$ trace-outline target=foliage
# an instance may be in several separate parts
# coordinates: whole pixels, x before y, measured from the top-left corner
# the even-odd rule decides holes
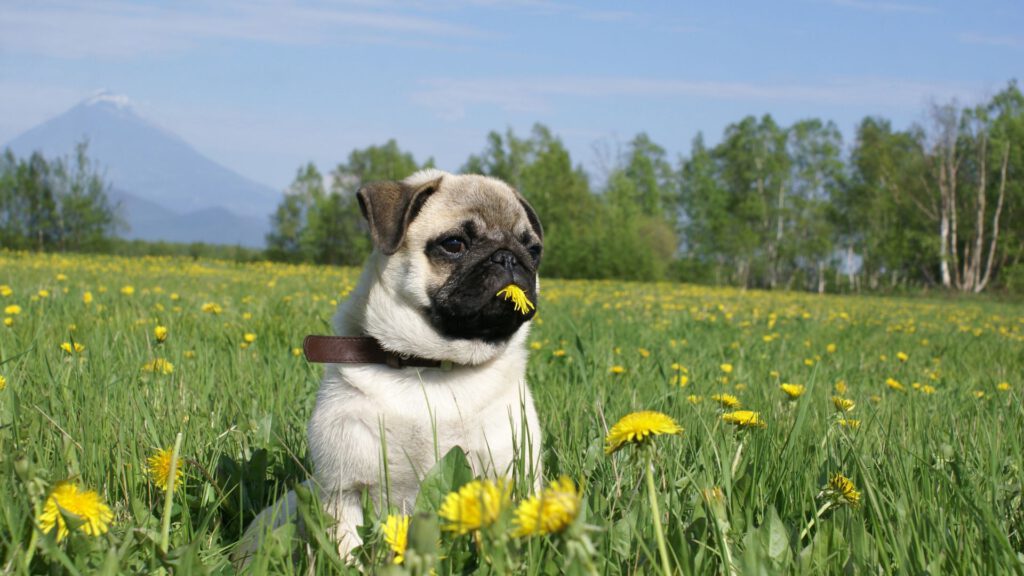
[[[417,164],[411,154],[401,151],[393,139],[385,144],[352,151],[346,163],[340,163],[331,174],[329,185],[312,162],[299,169],[295,179],[271,219],[272,230],[267,237],[267,257],[274,261],[346,265],[358,265],[371,251],[355,194],[364,183],[380,180],[394,180],[403,178],[418,170],[432,165],[431,159],[421,166]]]
[[[747,117],[726,127],[719,143],[709,147],[701,133],[694,138],[689,155],[673,166],[664,149],[643,132],[635,136],[614,161],[597,189],[551,129],[537,123],[526,138],[509,130],[488,133],[483,151],[469,157],[460,172],[491,175],[518,188],[540,214],[545,230],[544,275],[559,278],[675,279],[712,284],[825,291],[887,290],[931,286],[978,292],[993,284],[1017,292],[1020,283],[1000,272],[1022,266],[1024,244],[1024,99],[1015,81],[985,104],[968,109],[949,104],[933,108],[933,126],[897,130],[883,117],[867,117],[859,124],[848,152],[834,123],[811,118],[782,127],[769,115]],[[355,151],[331,173],[329,187],[314,165],[303,166],[274,216],[266,254],[273,260],[358,265],[370,250],[354,195],[361,183],[378,179],[401,179],[418,169],[416,162],[394,142]]]
[[[684,574],[775,573],[899,573],[1010,574],[1020,572],[1024,443],[1021,403],[1024,334],[1019,305],[978,300],[826,296],[669,283],[545,280],[530,338],[528,374],[544,432],[540,444],[546,481],[566,476],[581,494],[576,519],[561,533],[518,537],[511,507],[483,532],[461,536],[441,529],[436,514],[448,496],[474,479],[463,453],[438,454],[440,465],[425,474],[423,496],[414,510],[388,510],[384,503],[369,501],[359,568],[344,566],[330,542],[330,520],[302,484],[311,468],[305,430],[323,369],[294,353],[306,334],[320,333],[359,275],[355,268],[214,261],[187,257],[126,258],[0,251],[0,306],[11,325],[0,327],[0,558],[5,573],[233,573],[229,556],[252,516],[294,487],[304,527],[289,521],[268,536],[250,569],[251,574],[364,573],[436,573],[629,574],[658,572],[660,554],[652,509],[658,509],[671,570]],[[36,521],[53,486],[66,478],[97,494],[113,513],[107,534],[90,535],[69,515],[69,535],[60,541],[36,530]],[[683,430],[606,456],[610,427],[628,414],[649,410],[664,413]],[[155,483],[148,460],[173,444],[180,431],[182,480],[165,507],[166,492]],[[382,531],[387,514],[413,514],[402,566]],[[767,427],[728,423],[712,395],[732,396]],[[529,502],[530,486],[513,484],[512,505]],[[796,399],[780,389],[784,382],[804,386]],[[159,358],[174,367],[170,372],[144,369]],[[849,401],[853,409],[840,414],[832,396]],[[153,332],[156,325],[168,328],[161,341]]]
[[[88,159],[88,141],[83,141],[76,146],[74,157],[48,160],[38,151],[26,159],[17,159],[8,148],[0,158],[0,246],[11,248],[29,248],[41,251],[97,251],[109,249],[111,236],[124,225],[115,212],[117,207],[111,204],[107,195],[110,186],[104,181],[99,168]]]

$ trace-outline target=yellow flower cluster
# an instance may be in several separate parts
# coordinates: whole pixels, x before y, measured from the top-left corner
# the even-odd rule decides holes
[[[662,413],[654,411],[643,411],[632,413],[625,416],[612,426],[605,439],[605,454],[611,454],[617,451],[629,443],[642,443],[650,437],[663,434],[679,434],[683,431],[672,418]]]
[[[496,295],[498,298],[504,296],[504,300],[508,301],[511,300],[514,306],[514,310],[524,315],[535,309],[535,305],[531,302],[522,288],[514,284],[510,284],[499,291]]]
[[[494,523],[510,500],[511,488],[505,481],[475,480],[466,484],[456,492],[448,493],[439,511],[439,515],[446,521],[442,528],[461,535],[487,527]]]
[[[69,481],[58,482],[49,495],[36,522],[43,533],[50,533],[55,527],[57,531],[56,538],[59,542],[69,535],[69,530],[65,515],[71,515],[81,522],[78,529],[88,535],[97,536],[106,533],[113,518],[113,513],[100,496],[94,491],[80,489],[77,484]]]
[[[516,526],[515,535],[520,537],[527,536],[559,533],[566,529],[579,513],[582,495],[570,478],[563,476],[551,482],[539,495],[535,495],[522,502],[516,510],[514,522]]]
[[[146,472],[155,485],[161,489],[166,491],[168,487],[179,483],[183,475],[183,462],[180,457],[175,467],[175,472],[173,484],[171,480],[170,472],[173,449],[165,448],[167,449],[160,449],[148,458]]]
[[[166,375],[172,374],[174,370],[173,364],[162,358],[157,358],[144,364],[142,370],[146,372],[156,373]]]

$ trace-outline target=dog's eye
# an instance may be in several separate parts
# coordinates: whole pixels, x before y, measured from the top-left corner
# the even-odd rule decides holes
[[[442,249],[451,254],[460,254],[466,250],[466,243],[460,238],[454,236],[445,238],[438,243]]]
[[[533,245],[528,250],[532,258],[536,261],[540,258],[542,251],[542,247],[539,245]]]

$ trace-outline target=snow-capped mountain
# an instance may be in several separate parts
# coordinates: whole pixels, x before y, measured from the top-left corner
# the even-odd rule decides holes
[[[179,137],[142,117],[126,96],[103,92],[83,101],[66,112],[27,131],[6,144],[16,155],[24,157],[38,150],[47,158],[72,155],[76,143],[88,138],[88,156],[103,168],[105,179],[113,188],[111,196],[122,205],[122,215],[132,229],[123,236],[150,240],[193,241],[261,247],[269,227],[269,218],[281,197],[281,192],[247,179],[202,155]]]

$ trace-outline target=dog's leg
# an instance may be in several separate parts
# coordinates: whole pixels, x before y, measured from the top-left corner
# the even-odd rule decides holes
[[[350,490],[330,499],[326,505],[326,511],[337,521],[332,530],[332,536],[338,544],[339,556],[350,564],[354,564],[355,560],[351,555],[352,550],[361,545],[362,541],[358,534],[357,528],[363,523],[363,515],[361,499],[361,494]]]

